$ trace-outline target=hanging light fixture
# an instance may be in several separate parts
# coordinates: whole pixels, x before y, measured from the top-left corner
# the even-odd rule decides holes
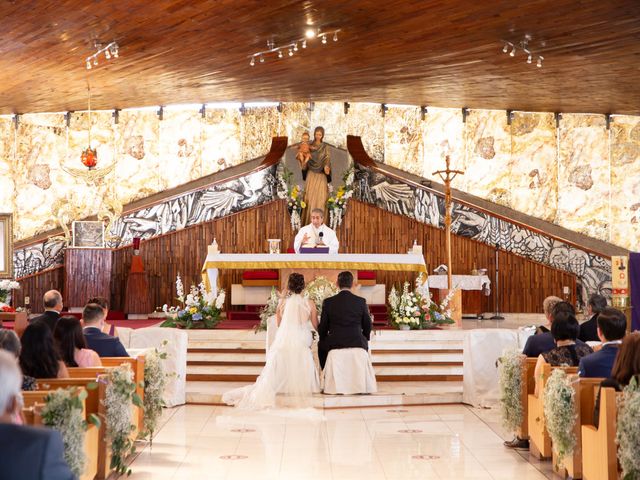
[[[91,127],[92,123],[91,106],[91,94],[90,85],[88,85],[88,112],[89,116],[88,143],[88,147],[82,151],[81,156],[81,163],[85,166],[90,170],[92,170],[96,167],[97,163],[97,150],[92,148],[91,147]]]

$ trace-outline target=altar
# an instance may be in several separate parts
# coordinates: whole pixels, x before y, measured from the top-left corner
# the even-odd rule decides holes
[[[366,270],[381,271],[406,271],[426,274],[426,266],[423,256],[419,254],[288,254],[208,254],[202,269],[202,277],[206,287],[213,292],[217,294],[218,282],[218,273],[220,269],[277,269],[283,273],[295,271],[308,275],[310,271],[317,271],[326,276],[329,272]],[[286,275],[281,275],[282,282]]]

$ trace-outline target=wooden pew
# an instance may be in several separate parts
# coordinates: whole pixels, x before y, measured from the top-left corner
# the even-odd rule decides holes
[[[576,438],[576,446],[572,456],[564,458],[561,466],[556,458],[555,453],[553,453],[553,467],[555,472],[564,478],[580,479],[583,478],[582,467],[582,426],[592,424],[596,395],[603,378],[582,378],[577,375],[570,375],[570,379],[575,392],[575,401],[577,418],[574,430],[574,434]]]
[[[615,442],[617,419],[617,392],[612,388],[602,388],[600,395],[599,429],[590,424],[581,426],[582,442],[582,458],[583,480],[613,480],[618,478],[617,463],[617,447]]]
[[[88,407],[89,396],[92,391],[88,390],[87,397],[83,403],[83,415],[88,424],[84,439],[84,447],[86,458],[86,463],[85,470],[79,480],[93,480],[96,476],[98,470],[99,444],[99,429],[89,421],[91,414],[98,415],[98,410],[92,411]],[[39,390],[33,391],[23,392],[24,406],[23,413],[28,412],[25,416],[25,421],[31,425],[37,426],[42,424],[41,412],[45,405],[45,398],[55,390]],[[77,394],[86,389],[78,387]],[[98,397],[97,390],[94,396]]]
[[[537,360],[537,358],[526,358],[522,369],[521,398],[521,403],[523,407],[523,418],[520,427],[516,433],[519,439],[529,439],[528,422],[528,395],[534,393],[535,385],[534,371]]]
[[[88,384],[98,381],[98,389],[87,389],[88,396],[85,401],[86,415],[97,414],[101,421],[100,429],[95,429],[95,434],[97,437],[97,442],[90,442],[87,452],[91,457],[95,456],[97,458],[95,475],[91,476],[86,476],[87,479],[95,478],[99,480],[103,480],[107,478],[110,473],[110,464],[111,450],[106,438],[106,427],[104,402],[108,378],[105,374],[98,377],[58,379],[37,379],[36,384],[38,391],[43,390],[54,390],[59,388],[76,387],[87,387]],[[81,478],[85,479],[85,475]]]
[[[540,459],[548,459],[552,457],[551,444],[551,440],[546,429],[544,416],[543,399],[544,386],[549,378],[553,369],[560,368],[564,370],[569,374],[573,374],[577,373],[577,367],[553,367],[549,364],[545,364],[543,370],[542,378],[535,378],[535,384],[534,393],[528,395],[528,429],[530,444],[530,453]],[[534,394],[537,388],[538,395]]]
[[[108,368],[118,367],[123,364],[129,364],[133,373],[133,379],[136,385],[136,392],[142,401],[144,401],[144,376],[145,358],[143,354],[136,357],[105,357],[101,358],[103,365],[102,367],[74,367],[68,368],[70,377],[75,378],[90,378],[102,373]],[[136,425],[136,429],[133,433],[133,440],[135,440],[139,432],[143,431],[144,423],[144,410],[134,405],[134,422]]]

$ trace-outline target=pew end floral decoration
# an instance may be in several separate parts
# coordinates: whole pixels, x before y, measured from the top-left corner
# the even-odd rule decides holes
[[[451,316],[449,304],[456,290],[452,289],[439,305],[431,300],[431,296],[421,273],[416,280],[414,290],[411,292],[409,282],[404,283],[401,293],[393,286],[388,297],[388,309],[391,325],[399,329],[431,329],[455,323]]]
[[[139,433],[140,438],[148,437],[151,444],[159,420],[162,413],[162,409],[165,405],[163,398],[167,378],[171,375],[166,373],[163,367],[163,361],[167,359],[168,355],[166,351],[155,348],[145,355],[144,374],[144,430]],[[162,344],[163,348],[169,343],[166,339]]]
[[[638,453],[640,446],[640,384],[638,376],[632,378],[628,386],[625,387],[618,403],[618,410],[616,436],[616,442],[618,445],[618,458],[622,471],[621,479],[625,480],[635,480],[640,478],[640,457]]]
[[[165,304],[162,309],[166,313],[168,318],[159,326],[163,327],[191,329],[197,328],[202,329],[213,329],[221,320],[221,314],[225,299],[225,291],[221,288],[216,295],[208,291],[202,282],[197,286],[191,285],[189,293],[185,297],[184,288],[181,277],[177,275],[176,284],[177,301],[181,305],[169,307]]]
[[[313,301],[316,307],[318,318],[320,318],[323,303],[326,298],[336,295],[339,291],[335,283],[330,281],[325,276],[319,276],[307,284],[302,294]]]
[[[565,457],[573,454],[577,441],[574,431],[577,414],[575,398],[575,391],[571,384],[571,380],[566,371],[560,368],[555,368],[552,372],[545,385],[543,396],[543,407],[546,427],[552,440],[552,447],[560,464]]]
[[[526,358],[518,349],[506,349],[498,360],[499,390],[500,388],[500,407],[503,426],[507,431],[515,433],[521,425],[524,417],[524,412],[522,402],[522,369]]]

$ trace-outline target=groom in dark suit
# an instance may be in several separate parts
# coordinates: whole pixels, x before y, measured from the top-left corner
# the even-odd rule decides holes
[[[340,292],[336,295],[325,299],[323,303],[320,323],[318,327],[319,338],[318,349],[318,354],[321,368],[324,369],[329,351],[333,349],[350,348],[362,348],[368,351],[368,343],[372,326],[368,308],[364,298],[354,295],[351,291],[353,284],[353,276],[351,272],[345,271],[338,275],[337,282]]]

